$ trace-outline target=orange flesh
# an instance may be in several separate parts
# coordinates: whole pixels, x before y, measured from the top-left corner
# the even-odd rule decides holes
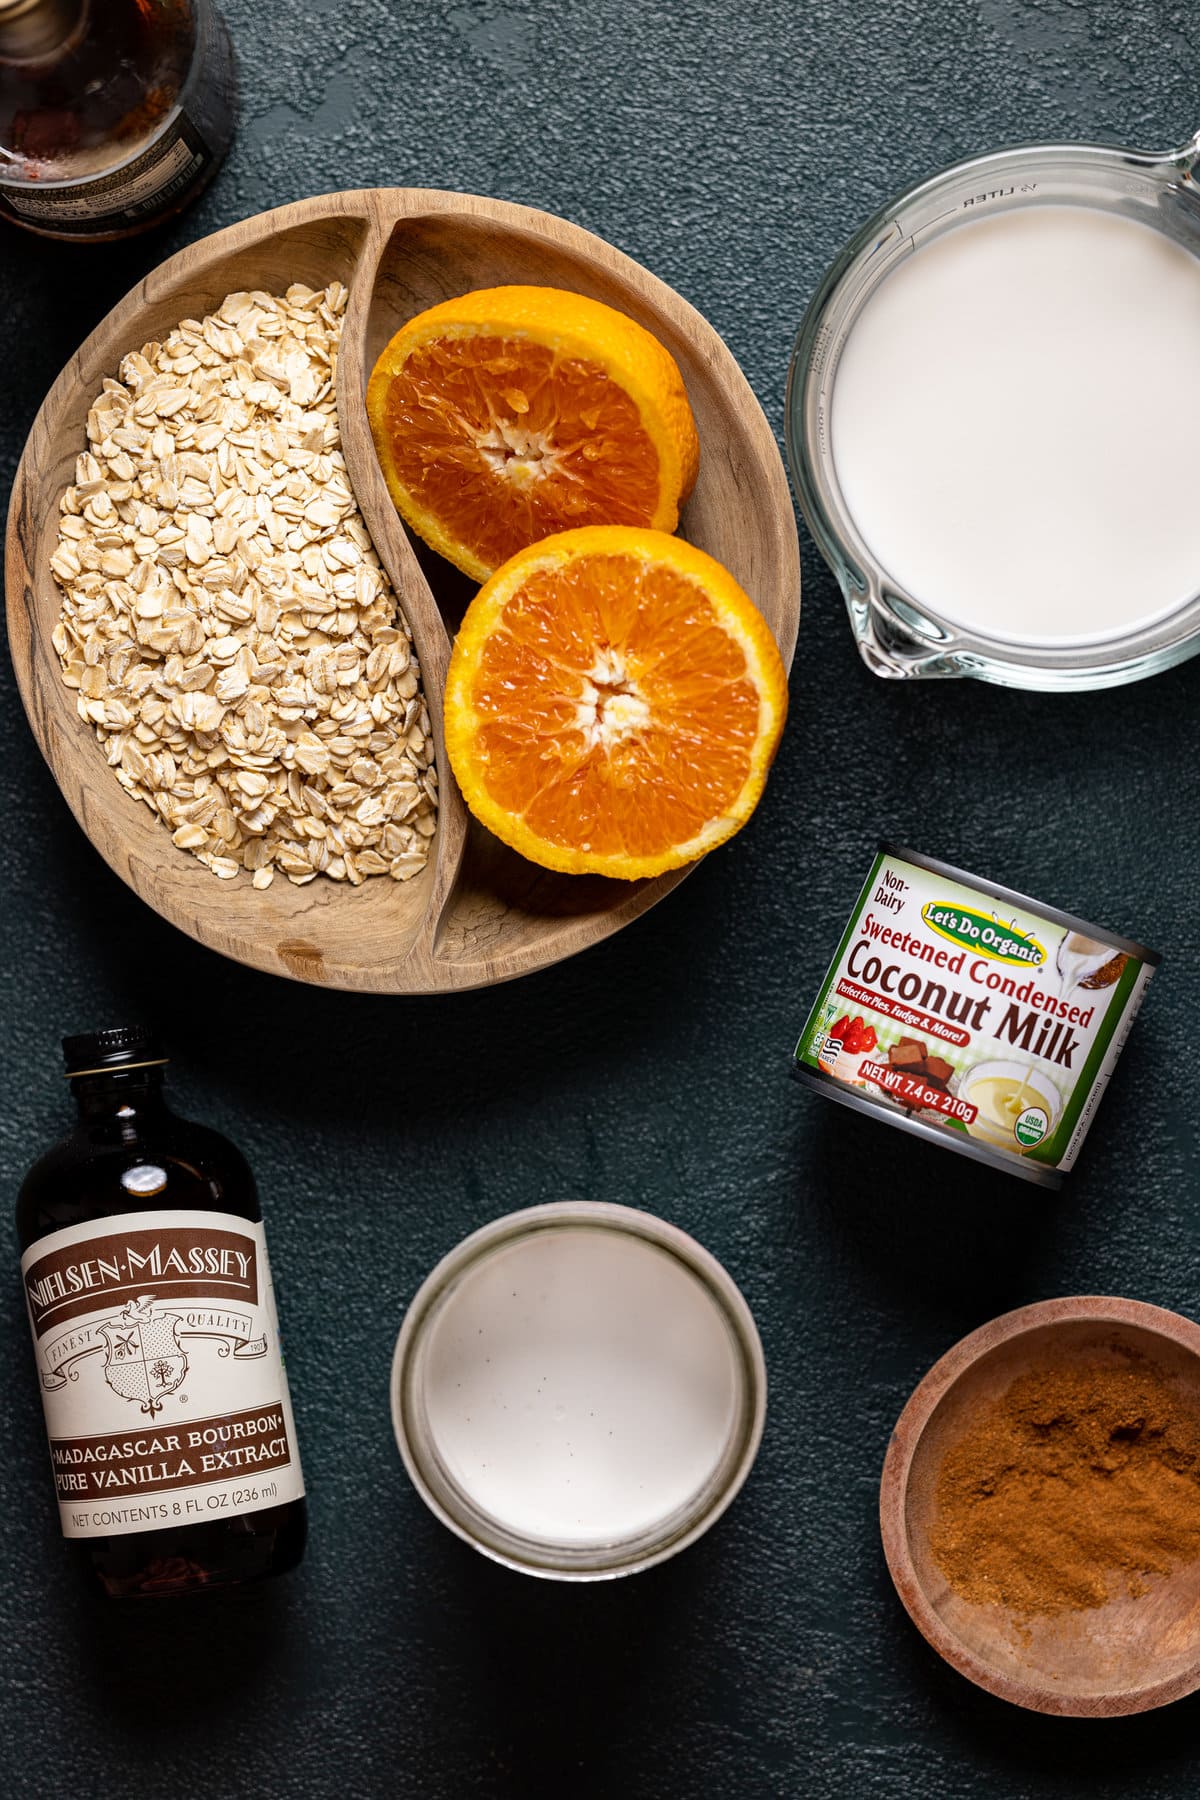
[[[630,556],[595,556],[533,573],[505,607],[501,622],[484,645],[470,695],[479,720],[475,746],[479,779],[494,801],[551,844],[606,855],[651,856],[686,842],[734,805],[749,776],[760,719],[760,698],[740,644],[724,630],[701,587],[667,567],[645,564]]]
[[[390,380],[383,413],[396,474],[418,506],[435,515],[448,534],[494,568],[529,543],[565,529],[597,523],[643,525],[652,521],[659,496],[659,456],[631,398],[597,364],[580,358],[560,359],[548,348],[519,338],[449,337],[418,347]]]

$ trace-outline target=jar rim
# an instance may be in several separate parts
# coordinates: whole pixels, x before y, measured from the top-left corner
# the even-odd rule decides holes
[[[562,1201],[505,1214],[468,1235],[434,1266],[409,1305],[396,1343],[390,1389],[393,1429],[407,1472],[422,1499],[443,1524],[485,1556],[511,1569],[549,1579],[595,1581],[639,1572],[673,1556],[704,1533],[723,1514],[745,1482],[761,1441],[765,1418],[766,1371],[760,1336],[746,1300],[722,1264],[684,1231],[651,1213],[609,1202]],[[463,1489],[441,1459],[425,1418],[419,1383],[421,1355],[444,1302],[460,1279],[506,1246],[545,1232],[584,1227],[636,1238],[669,1255],[698,1281],[723,1319],[734,1353],[736,1413],[720,1458],[702,1486],[670,1514],[636,1534],[606,1542],[573,1543],[521,1534],[485,1511]]]

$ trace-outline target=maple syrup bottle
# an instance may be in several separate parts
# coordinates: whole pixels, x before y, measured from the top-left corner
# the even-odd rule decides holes
[[[237,75],[228,36],[209,0],[0,0],[0,215],[39,234],[68,239],[112,239],[131,235],[178,211],[199,194],[217,168],[233,138]]]
[[[21,1264],[63,1534],[74,1540],[111,1597],[178,1594],[280,1574],[300,1561],[307,1531],[304,1492],[255,1181],[240,1152],[217,1132],[176,1116],[162,1096],[165,1057],[154,1035],[140,1027],[121,1027],[63,1039],[65,1063],[81,1116],[73,1133],[33,1165],[21,1189],[17,1211]]]

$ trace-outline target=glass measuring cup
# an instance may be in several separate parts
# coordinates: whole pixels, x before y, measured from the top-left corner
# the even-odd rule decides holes
[[[1069,205],[1105,210],[1151,227],[1200,258],[1200,131],[1187,145],[1168,153],[1149,153],[1113,146],[1074,144],[1026,146],[995,152],[954,165],[892,200],[857,232],[829,270],[803,318],[787,378],[786,423],[790,465],[802,512],[820,549],[840,583],[861,655],[873,673],[892,679],[969,675],[1004,685],[1045,690],[1095,688],[1129,682],[1175,664],[1200,650],[1200,567],[1193,595],[1168,614],[1116,636],[1092,642],[1021,644],[953,624],[894,579],[865,541],[843,494],[833,457],[830,426],[831,404],[841,353],[860,314],[881,281],[909,255],[967,221],[1026,206]],[[1172,484],[1187,483],[1194,471],[1163,468],[1164,504],[1171,504]]]

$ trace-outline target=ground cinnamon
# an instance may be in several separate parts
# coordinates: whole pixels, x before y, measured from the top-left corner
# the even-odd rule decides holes
[[[1015,1380],[1003,1395],[980,1412],[945,1456],[937,1483],[937,1521],[931,1539],[934,1558],[954,1591],[971,1602],[999,1604],[1018,1614],[1050,1614],[1102,1605],[1117,1594],[1143,1594],[1150,1575],[1163,1575],[1200,1557],[1200,1408],[1165,1372],[1142,1360],[1126,1362],[1064,1363],[1037,1368]]]

